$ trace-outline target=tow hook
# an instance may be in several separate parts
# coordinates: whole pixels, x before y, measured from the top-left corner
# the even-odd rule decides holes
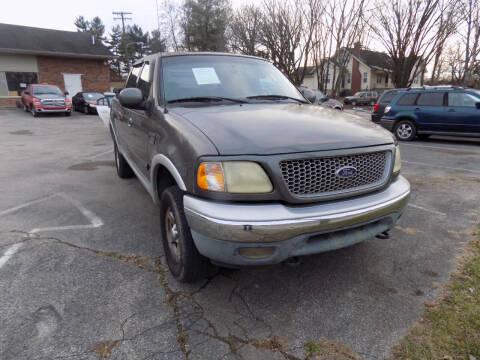
[[[385,231],[377,235],[376,234],[376,238],[381,239],[389,239],[390,237],[388,229],[387,231]]]

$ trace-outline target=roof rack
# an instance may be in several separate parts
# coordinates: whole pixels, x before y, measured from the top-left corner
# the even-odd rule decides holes
[[[407,91],[412,90],[436,90],[455,89],[465,89],[465,87],[458,86],[452,85],[422,85],[424,86],[416,87],[409,87],[407,90]]]

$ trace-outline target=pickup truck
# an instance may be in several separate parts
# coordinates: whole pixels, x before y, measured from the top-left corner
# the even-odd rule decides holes
[[[169,269],[179,281],[191,282],[205,275],[210,265],[239,266],[276,264],[293,257],[318,253],[346,247],[376,236],[385,237],[401,216],[409,198],[410,184],[400,175],[401,165],[400,150],[391,134],[377,125],[352,115],[310,104],[293,84],[270,62],[258,57],[207,52],[203,53],[165,53],[147,56],[134,65],[123,89],[112,102],[110,129],[113,140],[117,174],[122,179],[136,175],[159,208],[160,240],[163,244]]]
[[[24,110],[31,113],[35,118],[41,113],[61,113],[67,116],[71,116],[71,101],[65,96],[69,93],[63,93],[58,86],[47,84],[29,84],[25,90],[23,90],[21,98]]]

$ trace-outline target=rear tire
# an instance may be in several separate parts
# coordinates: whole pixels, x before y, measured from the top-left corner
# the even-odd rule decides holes
[[[125,179],[130,178],[134,176],[134,173],[130,166],[127,162],[122,154],[120,153],[116,144],[114,144],[114,148],[115,162],[118,176],[123,179]]]
[[[184,213],[183,202],[183,193],[176,185],[166,188],[161,195],[160,210],[160,218],[161,236],[167,263],[171,273],[178,281],[187,283],[195,281],[203,277],[207,276],[209,265],[209,260],[200,254],[195,246],[187,220]]]
[[[396,138],[401,141],[411,141],[415,138],[416,134],[416,127],[414,123],[412,121],[408,120],[400,120],[395,124],[394,131]]]

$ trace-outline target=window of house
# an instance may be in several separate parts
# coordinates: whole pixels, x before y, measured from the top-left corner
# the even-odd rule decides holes
[[[417,101],[417,105],[420,106],[443,106],[445,92],[428,92],[426,93],[421,93]]]
[[[347,83],[351,83],[351,74],[347,72],[346,76],[347,82]]]
[[[369,73],[365,72],[363,74],[363,83],[367,83],[368,81],[368,74]]]
[[[325,75],[325,81],[326,83],[330,83],[330,73],[329,73]]]
[[[26,85],[32,83],[38,83],[38,78],[37,73],[31,72],[0,72],[0,96],[11,96],[20,95],[20,91],[24,89],[19,85],[23,84]]]
[[[377,75],[376,83],[379,84],[381,84],[383,81],[383,76],[379,75]]]

